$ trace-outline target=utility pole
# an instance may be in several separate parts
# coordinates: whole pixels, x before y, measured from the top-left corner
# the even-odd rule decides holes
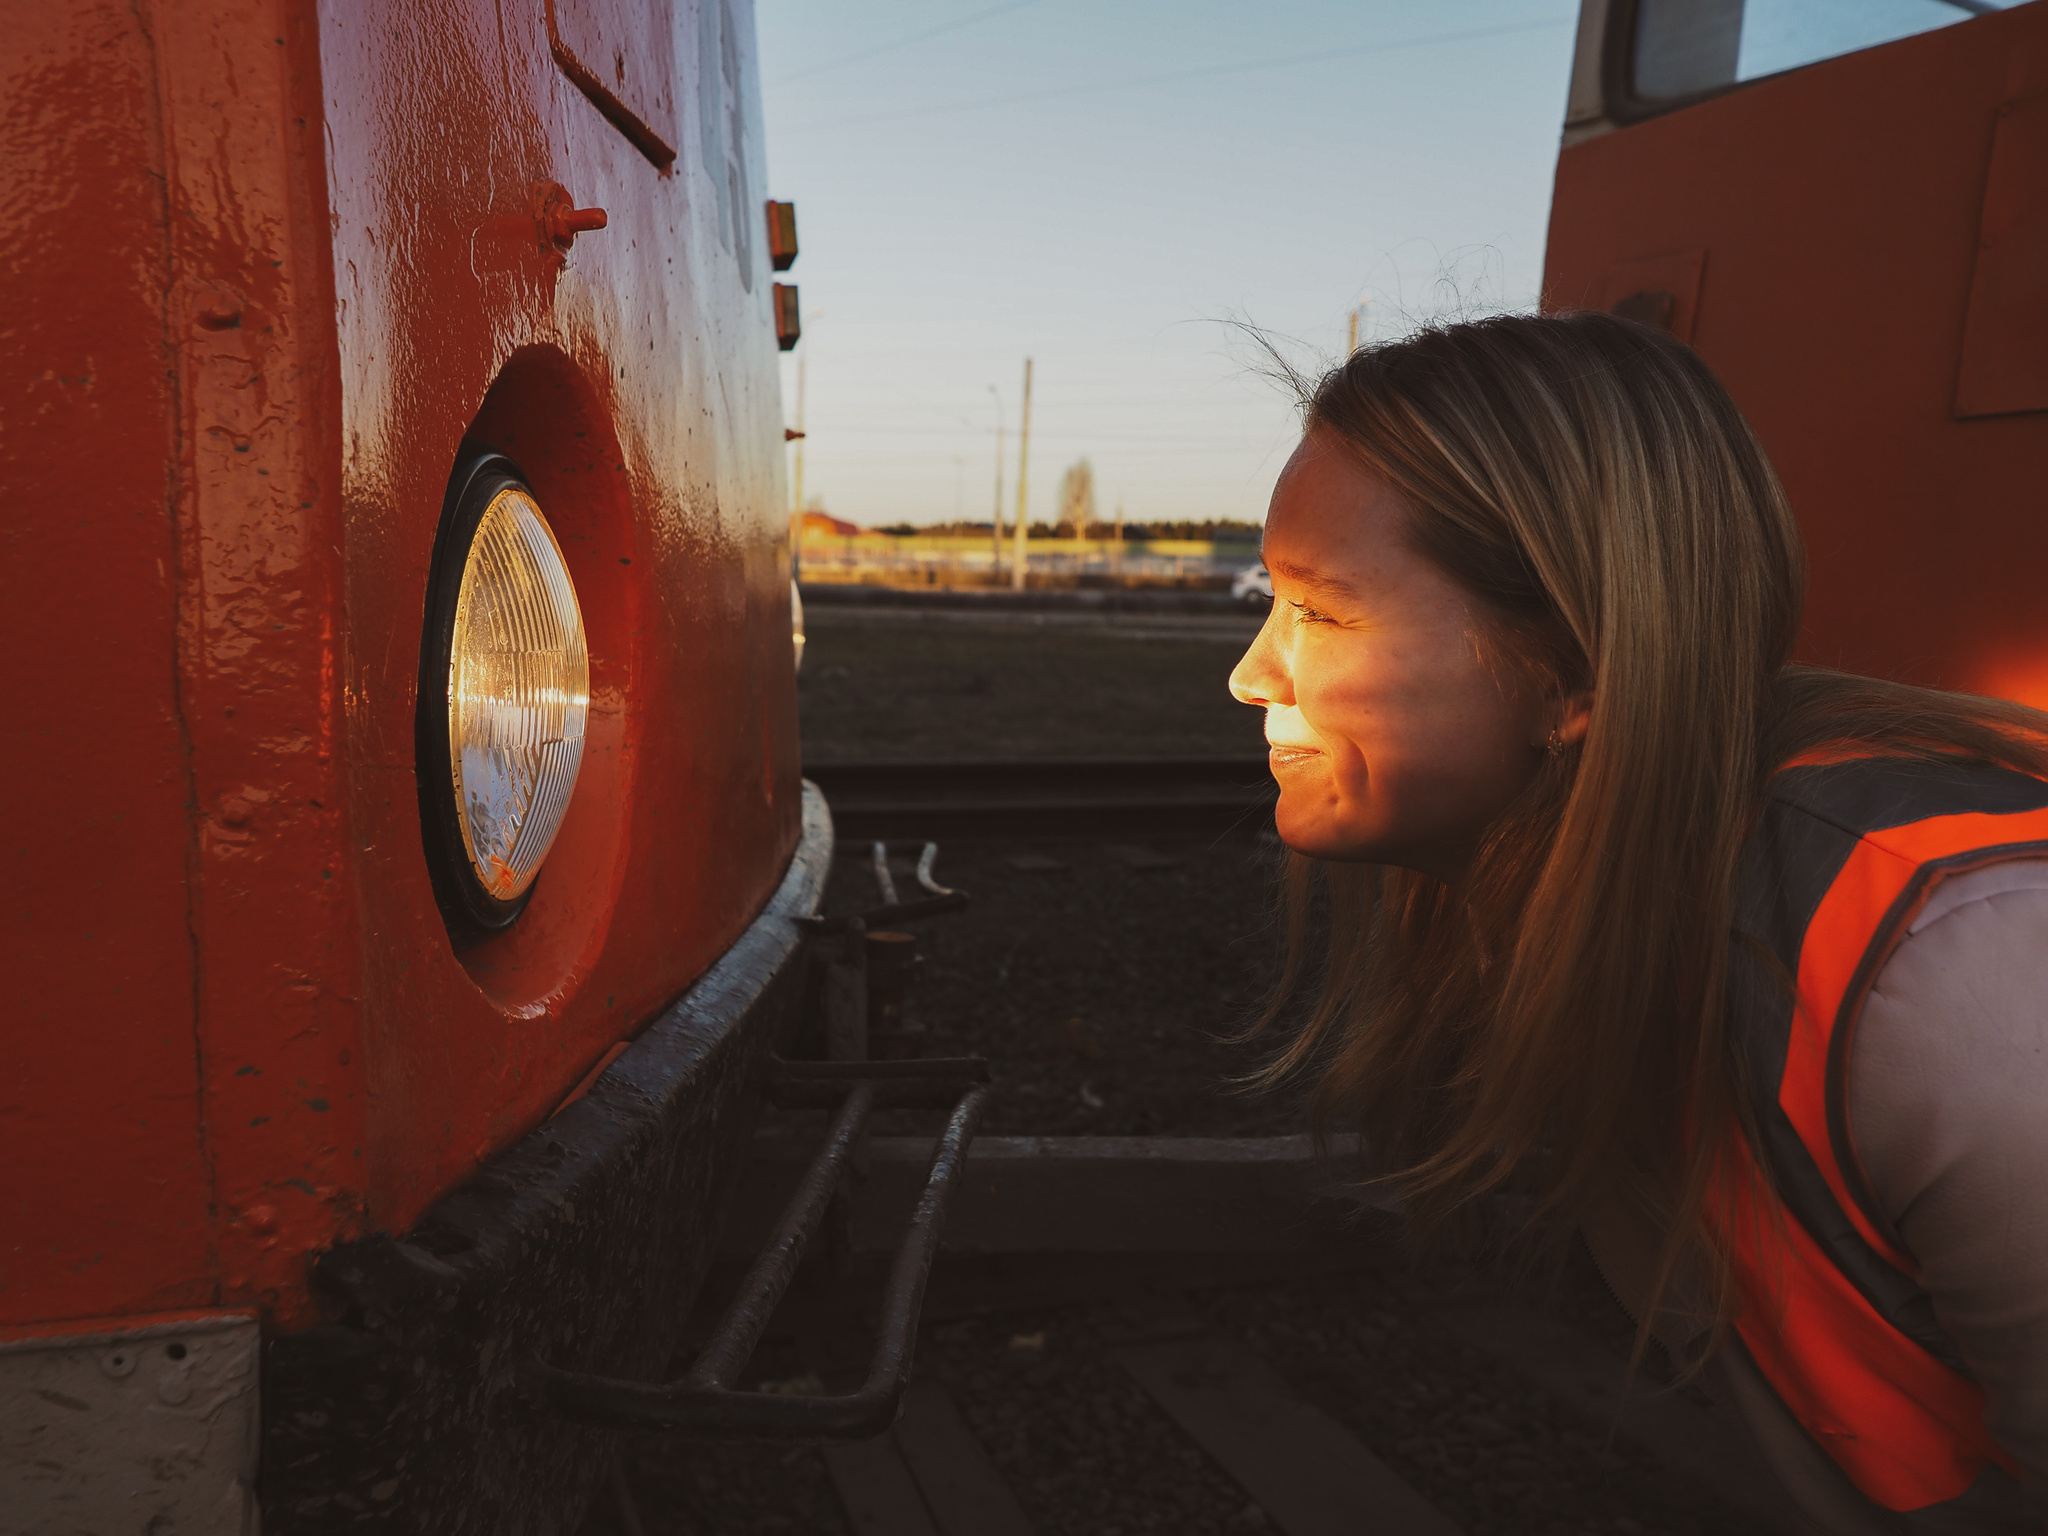
[[[1020,453],[1014,559],[1012,585],[1015,590],[1022,591],[1026,585],[1028,517],[1028,452],[1031,406],[1032,376],[1032,360],[1027,357],[1024,370],[1023,398],[1020,428]]]
[[[1356,305],[1350,312],[1349,317],[1347,357],[1358,350],[1362,319],[1371,301],[1365,300]]]
[[[994,582],[999,585],[1002,569],[1003,509],[1002,505],[1004,442],[1004,431],[1001,396],[997,387],[992,384],[987,387],[995,400],[997,417],[994,493],[994,504],[992,520],[992,573]]]
[[[805,439],[805,395],[806,367],[808,346],[799,351],[798,366],[795,452],[792,495],[793,499],[792,517],[800,517],[804,509],[803,494],[804,443]]]

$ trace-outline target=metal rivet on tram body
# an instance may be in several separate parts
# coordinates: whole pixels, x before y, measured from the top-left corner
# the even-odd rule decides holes
[[[192,1396],[191,1368],[189,1363],[181,1363],[163,1372],[157,1383],[157,1393],[160,1400],[169,1405],[176,1406],[185,1403]]]
[[[195,305],[195,319],[200,328],[217,331],[238,328],[241,322],[244,305],[240,295],[224,283],[213,281],[204,286]]]
[[[114,1379],[121,1379],[133,1373],[137,1362],[137,1357],[134,1351],[128,1348],[116,1348],[100,1355],[99,1364],[104,1375]]]

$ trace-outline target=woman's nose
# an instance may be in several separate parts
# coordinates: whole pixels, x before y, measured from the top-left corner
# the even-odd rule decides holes
[[[1234,668],[1229,679],[1229,688],[1233,697],[1240,703],[1262,707],[1271,701],[1254,686],[1247,674],[1250,657],[1248,653]]]
[[[1270,618],[1233,669],[1229,679],[1230,692],[1239,702],[1258,707],[1292,702],[1290,681],[1274,637],[1274,625]]]

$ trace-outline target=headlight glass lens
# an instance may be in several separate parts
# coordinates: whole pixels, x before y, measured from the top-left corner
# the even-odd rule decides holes
[[[464,846],[479,883],[497,901],[514,900],[532,883],[560,828],[580,768],[589,704],[589,656],[580,609],[564,559],[540,508],[523,489],[500,490],[485,511],[469,549],[457,601],[448,682],[450,765]]]
[[[805,652],[806,636],[803,605],[797,581],[792,580],[790,592],[792,635],[795,668],[800,673]]]

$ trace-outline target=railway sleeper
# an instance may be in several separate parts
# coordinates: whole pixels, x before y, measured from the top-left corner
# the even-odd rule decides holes
[[[1163,1327],[1109,1352],[1155,1403],[1244,1493],[1269,1527],[1289,1536],[1456,1536],[1459,1527],[1343,1426],[1297,1391],[1256,1348],[1197,1322],[1180,1325],[1170,1307]],[[1454,1332],[1527,1375],[1597,1428],[1633,1440],[1658,1456],[1671,1473],[1754,1518],[1762,1532],[1801,1529],[1772,1480],[1718,1418],[1666,1392],[1641,1387],[1626,1391],[1624,1363],[1574,1330],[1497,1298],[1466,1298],[1446,1318]],[[823,1458],[852,1530],[863,1536],[1024,1536],[1033,1529],[1014,1493],[939,1381],[921,1377],[904,1396],[902,1416],[872,1439],[827,1446]]]

